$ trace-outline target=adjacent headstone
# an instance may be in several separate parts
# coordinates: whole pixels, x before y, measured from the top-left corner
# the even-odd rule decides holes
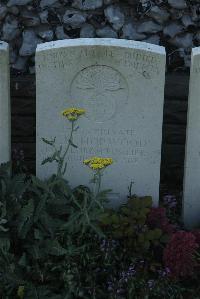
[[[4,163],[10,161],[10,144],[11,140],[10,127],[10,90],[9,69],[9,53],[8,44],[0,41],[0,141],[0,163]]]
[[[192,53],[192,57],[190,79],[190,87],[188,105],[188,117],[187,136],[186,145],[185,168],[184,186],[183,211],[183,216],[185,225],[189,228],[194,227],[200,225],[200,47],[193,49]]]
[[[55,165],[41,166],[42,159],[50,154],[49,149],[41,140],[42,136],[50,139],[56,136],[58,144],[64,144],[66,132],[69,131],[69,123],[60,115],[63,109],[73,106],[86,109],[86,116],[81,118],[79,122],[80,127],[74,138],[74,142],[78,145],[78,149],[72,148],[68,157],[68,170],[66,176],[70,183],[74,186],[81,184],[87,186],[91,176],[90,171],[82,164],[83,160],[92,156],[109,157],[114,158],[114,164],[106,169],[102,183],[102,188],[114,190],[111,196],[113,204],[125,201],[128,194],[128,188],[133,181],[132,192],[139,195],[151,195],[154,199],[154,203],[158,204],[162,133],[165,69],[165,49],[161,47],[145,43],[124,40],[110,39],[76,39],[48,43],[39,45],[36,54],[37,113],[37,175],[45,177],[55,172]]]

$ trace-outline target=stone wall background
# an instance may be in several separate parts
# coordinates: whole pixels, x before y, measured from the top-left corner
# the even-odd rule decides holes
[[[168,71],[166,79],[165,101],[163,135],[162,166],[162,182],[169,184],[175,184],[181,188],[183,173],[185,134],[187,111],[187,105],[190,59],[191,47],[200,46],[200,0],[194,0],[0,0],[0,39],[8,42],[10,46],[11,80],[12,112],[12,147],[14,156],[25,160],[26,164],[31,171],[35,171],[35,76],[34,57],[37,44],[53,40],[84,37],[109,37],[143,41],[165,46],[167,51],[167,63]]]
[[[87,37],[109,37],[130,39],[149,42],[162,45],[167,48],[169,69],[181,69],[189,66],[190,62],[190,52],[192,47],[200,45],[200,32],[199,28],[200,20],[200,5],[199,0],[0,0],[0,40],[6,41],[10,43],[11,63],[12,69],[14,74],[24,72],[34,73],[34,55],[37,44],[49,41],[60,39]]]

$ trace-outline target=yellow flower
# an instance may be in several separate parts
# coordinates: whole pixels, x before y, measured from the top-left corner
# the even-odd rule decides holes
[[[74,108],[69,108],[64,110],[63,112],[62,110],[62,115],[68,119],[70,121],[74,121],[78,119],[81,115],[85,114],[85,110],[84,109],[80,109],[76,108],[72,107]]]
[[[112,164],[113,163],[113,159],[111,158],[92,157],[91,158],[84,160],[83,163],[93,170],[98,170],[99,168],[99,170],[104,168]]]
[[[90,166],[91,169],[95,170],[99,169],[103,169],[105,167],[104,164],[98,163],[91,163]]]
[[[24,286],[20,286],[18,287],[17,296],[21,299],[25,298],[24,297]]]

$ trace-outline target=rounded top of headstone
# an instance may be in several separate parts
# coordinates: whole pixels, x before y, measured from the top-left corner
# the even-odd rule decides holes
[[[0,42],[0,50],[2,51],[3,50],[7,51],[9,46],[8,43],[1,41]]]
[[[192,48],[192,54],[193,56],[198,55],[200,54],[200,47],[194,47],[196,48]]]
[[[80,38],[78,39],[69,39],[50,42],[45,43],[41,44],[38,45],[36,51],[37,52],[54,49],[70,47],[87,46],[100,46],[117,47],[134,49],[141,50],[158,54],[165,55],[165,48],[161,46],[150,44],[145,42],[141,42],[130,40],[121,39],[107,38]]]

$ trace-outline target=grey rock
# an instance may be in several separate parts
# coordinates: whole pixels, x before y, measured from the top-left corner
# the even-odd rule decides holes
[[[8,7],[17,5],[21,6],[29,4],[34,0],[9,0],[7,4]]]
[[[63,26],[57,26],[55,31],[56,37],[59,41],[60,40],[68,39],[69,37],[64,31],[64,30]]]
[[[52,41],[54,37],[54,32],[52,30],[48,29],[38,28],[37,31],[37,35],[45,41]]]
[[[16,16],[18,16],[20,12],[20,10],[18,6],[10,6],[12,7],[8,7],[8,13],[12,14]]]
[[[191,65],[191,51],[189,51],[189,53],[185,50],[187,49],[184,49],[180,48],[179,50],[180,58],[181,56],[184,60],[184,62],[185,66],[189,68]]]
[[[145,42],[152,44],[160,45],[160,39],[159,35],[153,35],[149,37],[148,38],[143,40]]]
[[[171,6],[172,7],[178,9],[183,9],[187,8],[187,4],[185,0],[168,0],[168,2]]]
[[[138,40],[138,41],[142,40],[146,38],[146,35],[142,33],[138,33],[136,29],[136,25],[134,23],[130,22],[124,25],[122,30],[123,34],[122,33],[122,38],[132,40]]]
[[[13,64],[16,62],[18,55],[17,56],[17,51],[14,49],[13,48],[10,44],[9,47],[9,53],[10,63]]]
[[[41,0],[40,2],[40,6],[41,8],[50,7],[58,2],[58,0]]]
[[[100,29],[97,29],[96,32],[97,36],[103,38],[118,38],[118,36],[116,32],[109,26],[106,26]]]
[[[40,13],[39,14],[40,20],[42,24],[47,24],[48,22],[48,17],[49,13],[48,10],[45,10]]]
[[[121,29],[124,24],[125,20],[125,17],[120,7],[121,6],[115,5],[110,5],[112,6],[108,6],[104,11],[106,17],[109,22],[114,29],[117,30]]]
[[[72,5],[72,7],[77,8],[81,10],[93,10],[99,8],[103,6],[103,0],[73,0]]]
[[[192,19],[194,22],[198,22],[200,19],[200,18],[197,8],[196,10],[196,5],[195,7],[191,6],[191,13]]]
[[[198,31],[195,36],[195,40],[198,41],[198,45],[200,45],[200,31]]]
[[[94,38],[96,35],[95,29],[94,26],[93,26],[90,24],[84,24],[82,28],[81,27],[80,36],[82,38]]]
[[[19,56],[14,64],[12,64],[12,68],[16,70],[21,72],[25,72],[27,68],[27,64],[28,58],[26,57],[21,57]]]
[[[185,28],[188,28],[190,26],[194,26],[195,25],[193,21],[191,16],[189,15],[183,15],[182,20],[182,22]]]
[[[9,15],[6,18],[5,22],[2,29],[2,40],[10,42],[11,41],[20,35],[19,24],[17,19],[16,18]]]
[[[104,0],[104,4],[106,5],[110,5],[115,3],[117,1],[113,0]]]
[[[184,27],[179,23],[175,21],[173,22],[172,22],[168,25],[165,27],[163,31],[164,35],[168,36],[172,38],[183,31],[184,29]]]
[[[32,12],[25,10],[24,9],[21,13],[21,15],[23,19],[23,25],[27,26],[28,27],[38,26],[40,24],[40,20],[39,16]]]
[[[66,25],[71,27],[72,29],[81,28],[81,27],[86,21],[86,16],[81,13],[77,11],[72,10],[71,12],[71,10],[67,10],[64,15],[63,18],[63,23]]]
[[[153,21],[149,20],[150,21],[144,21],[139,25],[137,29],[138,33],[147,33],[151,34],[156,33],[160,31],[162,31],[163,27],[162,25],[158,24]]]
[[[55,35],[56,33],[56,37],[59,41],[59,39],[66,39],[70,37],[64,32],[64,30],[63,26],[57,26],[56,28]]]
[[[1,4],[0,5],[0,21],[2,21],[5,17],[6,15],[8,10],[7,7]]]
[[[23,32],[23,42],[21,47],[19,51],[20,56],[30,56],[34,54],[37,46],[38,44],[42,43],[42,41],[41,39],[37,37],[36,33],[32,30],[27,30]]]
[[[169,19],[170,15],[167,11],[167,10],[159,8],[158,6],[154,6],[148,11],[147,15],[152,18],[157,22],[162,24],[163,23],[167,21]]]
[[[193,47],[193,40],[194,36],[193,33],[183,33],[185,34],[177,35],[169,41],[171,44],[179,48],[189,48]]]
[[[170,16],[172,20],[176,20],[179,21],[182,17],[183,16],[185,11],[183,10],[178,10],[174,8],[171,8],[170,11]]]

